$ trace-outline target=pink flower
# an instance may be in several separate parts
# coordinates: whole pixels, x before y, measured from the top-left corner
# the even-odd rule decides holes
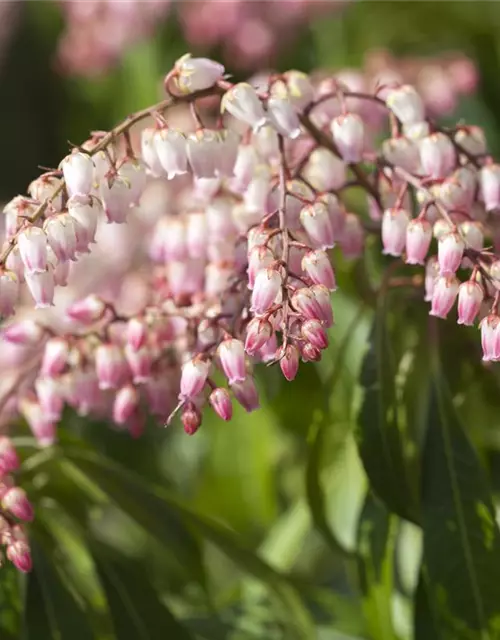
[[[416,264],[421,265],[425,264],[425,260],[432,240],[432,227],[428,221],[424,219],[416,219],[410,221],[406,229],[406,258],[405,262],[408,264]]]
[[[128,379],[130,371],[123,352],[117,345],[111,344],[100,344],[95,351],[95,362],[97,378],[98,378],[99,389],[104,390],[118,388]]]
[[[155,132],[154,143],[156,152],[160,163],[169,180],[176,176],[187,173],[188,168],[187,165],[188,161],[187,154],[186,140],[183,134],[176,130],[168,128],[163,128]]]
[[[37,227],[30,226],[20,233],[18,237],[18,245],[21,258],[25,266],[27,273],[43,273],[46,269],[48,264],[47,241],[47,237],[43,230]]]
[[[459,267],[462,260],[465,247],[465,243],[461,237],[457,232],[445,233],[439,240],[438,247],[438,260],[440,272],[441,275],[448,276],[455,274]]]
[[[476,282],[470,280],[460,285],[458,295],[458,324],[472,325],[480,310],[484,295],[482,287]]]
[[[20,465],[19,459],[15,448],[9,438],[5,436],[0,436],[0,476],[17,470]]]
[[[243,382],[236,382],[231,385],[231,388],[237,400],[247,412],[251,412],[260,408],[260,405],[258,393],[255,383],[252,377],[248,376]]]
[[[93,187],[94,165],[91,157],[87,154],[79,152],[74,152],[64,158],[60,165],[62,169],[66,185],[67,190],[70,196],[77,194],[82,195],[89,195]]]
[[[439,276],[435,282],[432,297],[432,305],[430,315],[445,319],[446,318],[456,299],[459,288],[459,281],[453,276]]]
[[[284,355],[280,360],[280,367],[282,372],[284,376],[288,381],[292,381],[296,376],[298,371],[299,363],[299,352],[297,348],[293,345],[290,344],[286,346]]]
[[[319,320],[311,319],[312,320],[307,320],[302,324],[301,331],[302,337],[311,344],[318,349],[326,349],[328,345],[328,336],[322,324]]]
[[[31,294],[35,302],[35,308],[39,309],[53,306],[53,302],[55,290],[54,272],[53,268],[49,266],[44,272],[28,273],[25,274],[26,283]]]
[[[327,254],[321,250],[316,250],[314,251],[310,251],[303,257],[301,265],[303,270],[305,271],[314,284],[322,284],[332,291],[336,291],[336,284],[335,275],[331,264]]]
[[[272,325],[268,321],[258,318],[253,318],[246,327],[245,350],[249,355],[253,356],[268,342],[272,335],[273,331]]]
[[[349,113],[336,117],[332,122],[331,129],[334,141],[344,161],[348,163],[356,163],[362,161],[364,146],[365,134],[363,121],[358,114]]]
[[[448,136],[440,132],[436,132],[424,138],[420,144],[420,157],[424,173],[432,178],[438,179],[447,177],[454,167],[456,162],[456,154],[454,145]]]
[[[425,112],[423,101],[415,89],[415,88],[409,85],[403,85],[403,86],[390,90],[386,98],[386,103],[389,108],[402,123],[408,125],[419,123],[424,120]]]
[[[480,323],[482,348],[484,361],[500,361],[500,317],[495,314],[490,314],[483,319]]]
[[[246,378],[246,374],[245,352],[243,342],[236,339],[226,339],[221,342],[218,349],[218,355],[222,369],[230,384],[237,382],[241,382]]]
[[[332,248],[335,244],[335,240],[329,214],[326,205],[320,201],[303,208],[300,214],[300,220],[305,230],[308,234],[314,246],[323,249]]]
[[[54,337],[47,341],[44,351],[41,368],[41,372],[42,376],[56,376],[61,373],[62,373],[66,365],[69,353],[69,346],[66,340],[58,337]]]
[[[269,268],[261,270],[257,273],[251,299],[251,309],[254,313],[263,314],[272,306],[281,290],[282,284],[282,278],[279,272],[274,269]]]
[[[227,390],[223,388],[215,388],[211,393],[209,397],[209,402],[212,407],[219,417],[226,421],[230,420],[232,416],[232,405],[231,401],[230,396]]]
[[[7,557],[17,569],[24,573],[30,572],[32,568],[32,562],[30,548],[26,541],[17,540],[7,545],[6,553]]]
[[[301,131],[299,118],[290,101],[286,98],[270,97],[267,103],[269,120],[278,133],[291,139],[295,139],[300,136]]]
[[[139,394],[136,388],[132,385],[126,385],[117,392],[114,400],[112,412],[114,421],[116,424],[123,425],[132,417],[138,406],[139,402]]]
[[[210,368],[210,363],[200,359],[194,359],[188,361],[183,365],[180,384],[180,399],[191,399],[198,395],[202,391],[208,377]]]
[[[490,164],[483,167],[480,172],[480,180],[481,194],[487,211],[492,211],[500,208],[500,165],[496,164]]]
[[[237,119],[247,124],[256,130],[263,126],[267,121],[263,106],[254,88],[249,83],[240,83],[235,85],[224,94],[221,103],[221,112],[227,111]]]
[[[3,496],[1,502],[3,508],[8,511],[21,520],[26,521],[32,521],[34,516],[33,508],[24,490],[19,487],[10,487]]]
[[[66,311],[67,316],[73,320],[86,325],[92,324],[102,318],[106,309],[105,303],[97,296],[92,294],[81,300],[74,302]]]
[[[13,314],[19,293],[19,282],[16,274],[11,271],[5,271],[0,274],[0,316],[7,317]]]
[[[174,68],[176,72],[175,79],[177,89],[183,94],[187,94],[209,88],[224,76],[225,70],[223,65],[207,58],[193,58],[190,54],[186,54],[176,61]]]
[[[387,255],[398,257],[402,254],[405,247],[406,239],[406,233],[409,222],[411,218],[409,212],[401,208],[392,208],[384,211],[382,222],[382,233],[383,253]]]

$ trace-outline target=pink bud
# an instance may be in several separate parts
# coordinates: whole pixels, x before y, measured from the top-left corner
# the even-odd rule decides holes
[[[66,340],[62,338],[55,337],[48,340],[45,346],[41,367],[41,374],[44,376],[56,376],[63,372],[67,362],[69,353],[69,346]]]
[[[480,172],[480,179],[481,195],[487,211],[492,211],[500,208],[500,164],[490,164],[483,167]]]
[[[313,204],[305,206],[300,213],[300,220],[305,230],[309,236],[314,246],[321,249],[332,248],[335,244],[335,240],[331,223],[327,208],[325,204],[321,202],[317,202]]]
[[[134,350],[138,350],[146,344],[147,336],[147,326],[144,320],[137,318],[131,318],[127,325],[126,337],[127,343]]]
[[[94,165],[90,155],[79,152],[74,152],[64,158],[60,165],[62,169],[68,193],[71,196],[76,194],[87,195],[91,193],[93,185]]]
[[[321,350],[310,343],[303,343],[301,346],[301,352],[302,358],[304,362],[320,362],[322,355]]]
[[[106,304],[97,296],[92,294],[81,300],[77,301],[70,306],[66,311],[68,317],[80,323],[88,325],[92,324],[102,318],[106,309]]]
[[[127,385],[117,391],[113,405],[112,413],[114,422],[120,425],[125,424],[132,416],[138,407],[139,401],[139,394],[136,388],[131,385]]]
[[[18,235],[18,245],[21,258],[25,266],[27,272],[32,273],[40,273],[45,271],[48,263],[47,246],[47,237],[43,230],[37,227],[29,226]]]
[[[219,417],[226,421],[230,420],[232,416],[232,405],[229,393],[225,388],[216,388],[211,393],[209,397],[209,402],[212,407]]]
[[[470,280],[459,285],[458,300],[458,324],[473,325],[474,321],[480,310],[484,296],[482,287],[476,282]]]
[[[244,83],[240,83],[235,85],[226,92],[221,101],[221,112],[227,111],[237,119],[247,124],[256,130],[262,126],[267,122],[263,106],[255,90],[250,84]]]
[[[409,222],[406,231],[406,263],[423,265],[432,240],[432,226],[426,219],[416,219]]]
[[[191,403],[183,408],[181,418],[183,425],[185,433],[189,435],[194,435],[200,427],[202,419],[201,414],[197,408]]]
[[[208,58],[193,58],[190,54],[186,54],[176,61],[174,66],[176,87],[182,94],[187,94],[206,89],[211,87],[224,77],[225,70],[224,66]]]
[[[282,372],[286,379],[290,382],[295,379],[295,375],[296,376],[299,369],[299,350],[292,343],[286,346],[285,352],[283,356],[280,360],[280,368]]]
[[[7,490],[2,499],[1,503],[3,508],[11,513],[20,520],[27,521],[32,521],[34,516],[33,508],[24,490],[19,487],[12,487]]]
[[[54,293],[55,289],[54,273],[53,269],[50,265],[44,272],[40,272],[32,273],[26,272],[25,277],[27,286],[35,302],[35,308],[39,309],[53,306]]]
[[[313,188],[321,192],[340,189],[346,183],[346,166],[344,162],[330,151],[321,147],[312,151],[306,164],[303,171],[304,177]]]
[[[418,123],[424,120],[425,114],[424,103],[414,87],[407,85],[402,86],[391,90],[387,93],[386,101],[386,105],[403,124],[409,125]]]
[[[20,465],[19,459],[15,448],[9,438],[5,436],[0,436],[0,475],[4,475],[17,470]]]
[[[29,545],[23,541],[19,540],[13,542],[7,546],[6,554],[8,559],[10,560],[17,569],[24,573],[30,572],[32,568],[32,562]]]
[[[281,290],[282,284],[282,278],[279,272],[270,268],[259,270],[256,276],[251,298],[251,311],[258,314],[264,314],[272,306]]]
[[[277,357],[278,344],[276,335],[274,332],[269,339],[263,344],[257,352],[256,356],[261,362],[266,363],[272,362],[276,361]],[[275,315],[277,316],[281,313],[279,312]]]
[[[218,355],[222,369],[230,384],[237,382],[242,382],[246,376],[246,369],[244,345],[240,340],[234,339],[226,339],[221,342],[218,349]]]
[[[87,415],[98,406],[102,396],[99,386],[99,382],[95,370],[89,369],[84,370],[80,369],[74,369],[66,378],[66,399],[71,406],[75,407],[79,415],[83,416]]]
[[[183,134],[176,130],[168,128],[162,128],[155,133],[154,142],[157,155],[160,162],[169,180],[176,176],[187,173],[188,168],[186,163],[188,162],[186,140]]]
[[[247,271],[248,275],[248,289],[254,289],[255,279],[258,272],[270,266],[274,260],[273,252],[267,247],[263,245],[258,245],[253,247],[249,253],[248,260],[248,267]]]
[[[188,361],[183,365],[180,383],[180,392],[179,399],[183,400],[193,398],[203,390],[209,374],[210,368],[210,362],[208,362],[197,358]]]
[[[483,319],[480,323],[483,358],[484,361],[500,361],[500,318],[495,314],[490,314]]]
[[[452,232],[444,235],[440,238],[438,245],[438,261],[441,275],[450,276],[454,274],[458,270],[464,254],[465,244],[460,235],[456,232]]]
[[[365,233],[361,222],[358,216],[353,213],[348,213],[345,218],[345,223],[343,231],[339,241],[343,254],[346,259],[356,259],[363,253],[365,238]]]
[[[436,132],[424,138],[420,144],[420,157],[424,173],[430,177],[436,179],[445,178],[454,168],[456,161],[456,153],[453,143],[448,136],[440,132]]]
[[[19,282],[16,274],[11,271],[5,271],[0,273],[0,316],[7,317],[13,314],[18,297],[19,291]]]
[[[58,261],[68,261],[75,257],[77,241],[75,227],[73,218],[68,213],[63,213],[47,218],[44,224],[44,230],[47,236],[47,240]]]
[[[258,393],[254,380],[250,375],[242,382],[236,382],[231,385],[231,388],[237,400],[247,412],[251,412],[260,408]]]
[[[406,239],[406,232],[408,224],[411,218],[409,212],[401,208],[392,208],[384,211],[382,222],[382,233],[383,253],[389,255],[397,257],[401,255],[405,247]]]
[[[311,344],[318,349],[326,349],[329,343],[327,334],[320,321],[312,319],[311,320],[307,320],[302,324],[301,331],[302,337]]]
[[[302,259],[302,268],[307,274],[314,284],[322,284],[332,291],[336,291],[336,282],[334,272],[328,256],[323,250],[309,251]]]
[[[123,352],[118,346],[111,344],[100,344],[95,351],[95,360],[96,372],[100,389],[102,390],[119,388],[127,379],[130,373],[128,365]]]
[[[344,161],[348,163],[356,163],[362,160],[364,145],[364,139],[365,135],[363,122],[359,115],[350,113],[336,117],[332,122],[331,129],[334,141]]]
[[[102,205],[98,199],[87,196],[74,195],[68,200],[67,204],[69,215],[78,225],[75,229],[76,240],[78,249],[80,244],[84,244],[88,245],[95,242],[95,236],[99,217],[102,211]],[[82,242],[79,241],[78,235],[84,233],[84,238]]]
[[[146,383],[151,378],[153,365],[153,356],[151,350],[146,347],[142,347],[137,350],[133,348],[129,343],[125,347],[125,355],[132,374],[134,384]]]
[[[60,420],[64,405],[64,401],[63,392],[61,384],[57,379],[51,378],[42,378],[38,377],[35,382],[35,388],[40,407],[45,418],[49,422],[56,422]]]
[[[320,312],[319,317],[311,319],[318,319],[328,328],[334,325],[333,313],[331,304],[330,291],[324,286],[320,284],[317,285],[313,285],[310,289],[319,307]]]
[[[212,178],[217,176],[218,157],[221,152],[220,138],[217,131],[205,129],[199,129],[194,133],[189,135],[187,139],[187,155],[193,174],[197,178]]]
[[[273,332],[272,326],[268,321],[258,318],[253,318],[249,323],[246,330],[245,347],[246,352],[253,357],[269,340]]]
[[[44,333],[43,329],[39,324],[32,320],[27,319],[11,325],[5,329],[2,334],[3,338],[9,342],[16,344],[30,346],[34,346],[38,344],[42,338]]]
[[[453,306],[459,290],[459,281],[453,276],[439,276],[435,282],[432,297],[432,305],[430,315],[445,319]]]
[[[267,104],[269,118],[270,122],[277,132],[284,136],[294,139],[300,136],[301,132],[300,123],[298,116],[291,102],[287,98],[270,97]]]

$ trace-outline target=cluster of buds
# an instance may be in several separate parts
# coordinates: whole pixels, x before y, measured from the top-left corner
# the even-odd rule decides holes
[[[458,324],[480,323],[485,360],[500,360],[500,262],[494,252],[499,242],[500,168],[488,154],[484,135],[476,125],[443,129],[427,118],[424,102],[413,86],[390,84],[370,93],[357,92],[337,79],[317,81],[298,71],[269,75],[254,82],[233,84],[226,80],[224,67],[211,60],[186,56],[180,58],[165,78],[166,100],[131,116],[108,133],[98,133],[64,159],[58,171],[45,174],[30,186],[28,196],[18,196],[5,207],[6,239],[0,258],[0,309],[4,317],[15,311],[19,292],[30,291],[37,307],[50,306],[68,280],[70,289],[79,285],[67,268],[97,239],[103,224],[116,238],[126,219],[141,218],[143,226],[120,251],[135,256],[126,267],[141,285],[140,304],[124,310],[120,294],[104,296],[107,268],[100,266],[95,292],[74,301],[54,318],[39,319],[33,310],[3,328],[4,345],[17,348],[14,360],[23,380],[5,391],[2,406],[24,417],[41,446],[52,445],[64,407],[104,417],[136,438],[142,432],[148,413],[167,425],[178,413],[188,435],[198,431],[205,408],[230,421],[235,401],[249,412],[260,407],[253,371],[258,362],[279,367],[285,379],[294,380],[301,362],[320,361],[334,320],[330,297],[337,287],[332,261],[337,251],[350,260],[362,255],[367,232],[381,235],[381,252],[416,268],[425,267],[425,298],[434,317],[446,318],[458,298]],[[349,211],[349,191],[366,194],[366,212]],[[169,190],[161,206],[151,207],[147,190],[161,186]],[[182,108],[182,126],[172,125],[171,106]],[[129,128],[146,119],[138,140],[134,141]],[[378,150],[374,140],[389,131]]]
[[[8,560],[22,572],[30,572],[32,564],[28,539],[22,523],[31,521],[34,515],[32,506],[28,499],[24,490],[14,485],[14,480],[11,474],[19,469],[19,460],[15,449],[9,438],[5,436],[0,436],[0,543],[5,549],[5,554]]]

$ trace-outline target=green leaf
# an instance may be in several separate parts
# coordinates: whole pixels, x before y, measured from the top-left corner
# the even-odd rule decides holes
[[[144,526],[151,528],[151,533],[161,537],[161,532],[168,524],[173,514],[182,519],[205,538],[211,542],[242,569],[267,585],[272,589],[286,608],[286,616],[290,637],[310,640],[314,626],[308,613],[294,589],[288,584],[284,577],[270,567],[251,551],[244,547],[232,532],[208,517],[200,515],[166,490],[151,483],[145,484],[140,477],[102,456],[68,447],[65,451],[66,457],[104,491],[109,495],[113,502]]]
[[[106,592],[115,628],[116,640],[127,640],[132,637],[136,640],[163,640],[167,637],[171,637],[177,640],[193,640],[193,636],[188,631],[172,614],[169,610],[159,599],[157,592],[150,583],[143,567],[135,565],[129,558],[121,559],[111,552],[109,548],[94,541],[90,545],[95,557],[97,569]]]
[[[358,420],[357,438],[360,455],[373,490],[391,511],[408,520],[417,521],[416,477],[413,471],[415,461],[416,447],[402,418],[395,385],[397,369],[392,345],[388,330],[389,316],[386,306],[386,302],[381,295],[370,338],[368,351],[365,357],[359,382],[364,389],[364,397]]]
[[[9,561],[0,568],[0,636],[3,640],[16,640],[19,636],[20,618],[22,606],[21,597],[21,580],[25,580]]]
[[[415,594],[414,611],[414,640],[441,640],[441,635],[436,625],[437,624],[435,604],[429,597],[427,572],[423,568],[420,573],[417,589]]]
[[[44,547],[40,542],[40,530],[37,536],[32,536],[30,540],[34,569],[28,580],[23,640],[65,640],[71,638],[71,640],[94,640],[94,636],[88,622],[86,615],[72,593],[61,582],[53,563],[53,558],[46,554]]]
[[[363,593],[363,606],[368,630],[374,640],[395,640],[392,619],[393,569],[393,562],[396,528],[396,523],[395,519],[375,496],[369,494],[365,502],[359,523],[358,536],[358,564],[361,588]]]
[[[439,620],[439,628],[444,638],[459,640],[493,640],[500,636],[500,537],[489,488],[476,454],[462,428],[444,381],[437,370],[434,377],[423,461],[422,518],[424,537],[423,563],[427,572],[429,598],[436,604]]]

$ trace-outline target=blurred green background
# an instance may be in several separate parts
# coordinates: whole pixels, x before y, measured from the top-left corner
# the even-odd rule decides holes
[[[429,333],[426,307],[420,292],[400,291],[381,302],[375,296],[381,268],[387,265],[374,244],[359,265],[338,263],[339,292],[333,295],[336,325],[330,334],[332,344],[319,365],[304,365],[292,386],[274,369],[261,370],[262,409],[248,416],[239,410],[228,425],[207,414],[198,435],[190,439],[176,426],[166,429],[152,423],[144,436],[137,441],[104,425],[66,415],[59,447],[42,453],[32,449],[24,434],[17,439],[25,458],[22,482],[37,506],[37,517],[33,527],[34,574],[24,580],[8,565],[0,572],[0,639],[87,639],[264,640],[281,639],[466,640],[499,638],[500,584],[496,526],[483,502],[491,499],[482,471],[487,469],[495,490],[500,487],[498,418],[500,406],[497,370],[482,368],[478,329],[460,329],[451,322],[439,325],[437,338]],[[90,130],[109,128],[128,113],[158,100],[162,76],[189,47],[173,14],[151,38],[130,48],[119,65],[102,77],[90,79],[58,76],[52,63],[63,20],[56,3],[26,1],[0,70],[2,139],[0,197],[4,200],[24,191],[41,166],[56,166],[71,142],[84,140]],[[462,97],[455,112],[445,119],[483,125],[493,152],[500,152],[500,2],[350,2],[340,10],[303,24],[289,47],[284,29],[277,67],[312,71],[321,66],[334,70],[361,65],[368,50],[387,47],[395,56],[434,56],[451,51],[467,54],[479,68],[479,86],[476,94]],[[398,435],[374,434],[382,403],[391,402],[404,416]],[[417,492],[426,499],[434,486],[444,494],[413,511],[404,486],[406,471],[411,470],[410,495],[424,473],[430,484]],[[425,558],[451,565],[422,571],[415,599],[422,549],[422,528],[434,545]],[[389,508],[406,519],[391,515],[370,491],[360,452],[379,497],[387,488]],[[427,430],[447,421],[446,438],[423,442]],[[397,400],[372,397],[385,378]],[[435,401],[430,381],[445,378],[447,390]],[[445,537],[458,512],[461,539]],[[473,448],[458,423],[457,408]],[[224,59],[228,72],[243,76]],[[432,612],[436,601],[444,614]],[[373,381],[367,369],[376,366]],[[366,357],[370,334],[372,349]]]

